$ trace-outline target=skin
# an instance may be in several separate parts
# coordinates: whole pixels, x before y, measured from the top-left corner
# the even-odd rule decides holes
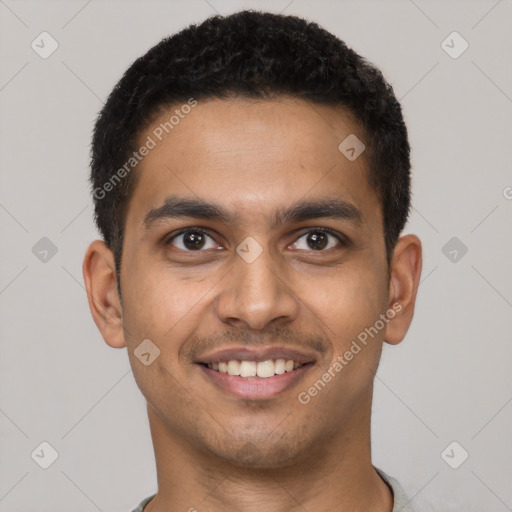
[[[146,401],[158,472],[158,494],[145,509],[150,512],[201,510],[224,512],[331,510],[391,512],[393,494],[371,465],[370,424],[373,382],[384,342],[397,345],[404,338],[412,319],[421,269],[421,243],[414,234],[399,238],[389,268],[386,258],[381,207],[376,193],[369,184],[365,153],[351,163],[337,148],[350,133],[364,141],[364,134],[357,122],[342,109],[316,105],[297,99],[283,97],[263,101],[244,99],[202,100],[142,162],[136,170],[139,179],[127,212],[121,274],[122,301],[118,297],[113,252],[101,241],[93,242],[86,253],[83,270],[92,315],[107,344],[117,348],[127,347],[134,375]],[[210,381],[193,361],[205,352],[237,345],[297,347],[315,355],[316,362],[295,386],[265,401],[239,399],[221,390]],[[215,202],[234,214],[232,223],[193,218],[162,219],[145,228],[144,219],[149,211],[160,207],[170,195]],[[345,200],[361,212],[361,220],[314,218],[269,227],[274,212],[300,201],[332,199]],[[298,393],[309,389],[350,346],[353,340],[397,302],[402,310],[306,405],[299,403]],[[205,247],[194,251],[183,245],[184,237],[171,238],[180,228],[206,228]],[[160,350],[160,356],[149,366],[142,365],[133,352],[144,339],[150,339]],[[326,248],[317,250],[308,243],[308,234],[326,226],[349,240],[347,244],[328,234]],[[235,250],[248,235],[257,241],[264,252],[249,265]],[[139,135],[142,142],[151,134],[151,128]],[[154,124],[168,119],[168,112]]]

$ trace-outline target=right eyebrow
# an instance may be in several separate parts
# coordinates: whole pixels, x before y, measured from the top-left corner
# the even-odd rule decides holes
[[[228,224],[233,221],[233,216],[224,208],[220,205],[192,198],[185,198],[177,196],[171,196],[167,198],[162,206],[150,210],[145,217],[144,222],[145,229],[148,229],[160,221],[168,219],[173,219],[183,217],[187,217],[219,221]]]

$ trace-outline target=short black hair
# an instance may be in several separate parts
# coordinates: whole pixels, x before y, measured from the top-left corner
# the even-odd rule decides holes
[[[343,107],[356,118],[364,132],[370,184],[376,190],[381,203],[386,250],[388,262],[400,234],[406,223],[410,207],[410,147],[400,105],[382,73],[338,38],[315,23],[296,17],[249,10],[226,16],[213,16],[198,25],[192,25],[163,40],[132,64],[110,94],[96,121],[91,148],[91,180],[95,205],[95,220],[105,242],[113,252],[119,277],[127,207],[136,184],[137,173],[127,172],[126,164],[132,157],[141,133],[156,116],[171,105],[204,99],[236,97],[270,99],[280,96],[291,96],[319,104]]]

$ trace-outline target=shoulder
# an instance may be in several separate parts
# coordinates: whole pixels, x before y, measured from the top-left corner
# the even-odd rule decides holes
[[[143,512],[146,505],[153,499],[156,494],[153,495],[148,497],[144,499],[132,512]]]
[[[378,473],[381,477],[388,485],[391,489],[393,494],[394,504],[392,512],[414,512],[410,505],[410,500],[405,493],[402,487],[397,480],[389,476],[381,470],[377,468],[375,468]]]

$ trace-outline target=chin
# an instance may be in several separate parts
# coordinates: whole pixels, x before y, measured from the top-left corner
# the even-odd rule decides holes
[[[221,448],[211,449],[212,453],[218,458],[224,459],[228,464],[241,468],[267,470],[282,468],[294,465],[300,457],[306,447],[301,447],[298,443],[286,438],[275,439],[268,435],[264,438],[254,439],[241,439],[237,442],[232,440],[228,440],[228,445]]]

